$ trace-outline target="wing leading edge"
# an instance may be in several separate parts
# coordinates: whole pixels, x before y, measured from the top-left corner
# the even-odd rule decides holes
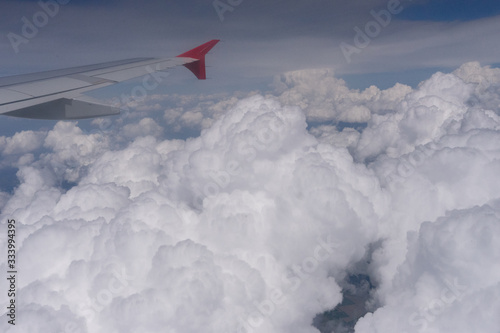
[[[38,119],[51,119],[62,120],[92,118],[93,117],[118,114],[121,110],[111,106],[102,104],[80,94],[84,92],[100,88],[177,66],[182,65],[189,69],[200,80],[206,79],[205,56],[220,40],[212,40],[173,58],[160,59],[150,58],[138,58],[92,65],[45,72],[6,77],[0,78],[0,114],[11,116]]]

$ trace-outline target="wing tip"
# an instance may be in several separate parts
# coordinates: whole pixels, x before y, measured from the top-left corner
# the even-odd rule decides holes
[[[202,80],[206,80],[206,76],[205,55],[221,40],[217,39],[212,39],[214,40],[209,41],[177,56],[178,57],[185,57],[192,58],[198,60],[189,63],[183,65],[190,70],[198,79]]]
[[[200,60],[221,40],[218,39],[214,39],[210,41],[196,47],[192,49],[177,56],[178,57],[188,57]]]

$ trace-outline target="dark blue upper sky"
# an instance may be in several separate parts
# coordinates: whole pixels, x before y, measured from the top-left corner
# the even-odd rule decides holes
[[[421,4],[417,4],[408,8],[408,9],[401,13],[400,19],[417,20],[446,21],[456,21],[454,20],[466,21],[499,15],[500,13],[500,1],[496,0],[432,0]]]

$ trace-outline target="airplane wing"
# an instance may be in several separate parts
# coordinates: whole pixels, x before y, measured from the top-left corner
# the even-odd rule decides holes
[[[177,66],[182,65],[189,69],[199,79],[206,79],[205,60],[206,53],[217,44],[220,40],[212,40],[173,58],[158,59],[154,58],[137,58],[98,64],[51,71],[6,77],[0,77],[0,114],[18,117],[40,119],[58,119],[62,120],[79,119],[118,114],[120,110],[114,107],[97,103],[82,95],[81,93],[111,85],[134,78],[143,76]]]

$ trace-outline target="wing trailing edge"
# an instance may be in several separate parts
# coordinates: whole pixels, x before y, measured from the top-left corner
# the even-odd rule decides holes
[[[23,118],[54,120],[68,120],[83,119],[103,116],[116,115],[120,113],[120,109],[119,108],[94,102],[87,99],[75,98],[71,99],[67,98],[62,98],[19,109],[5,113],[5,115]]]

